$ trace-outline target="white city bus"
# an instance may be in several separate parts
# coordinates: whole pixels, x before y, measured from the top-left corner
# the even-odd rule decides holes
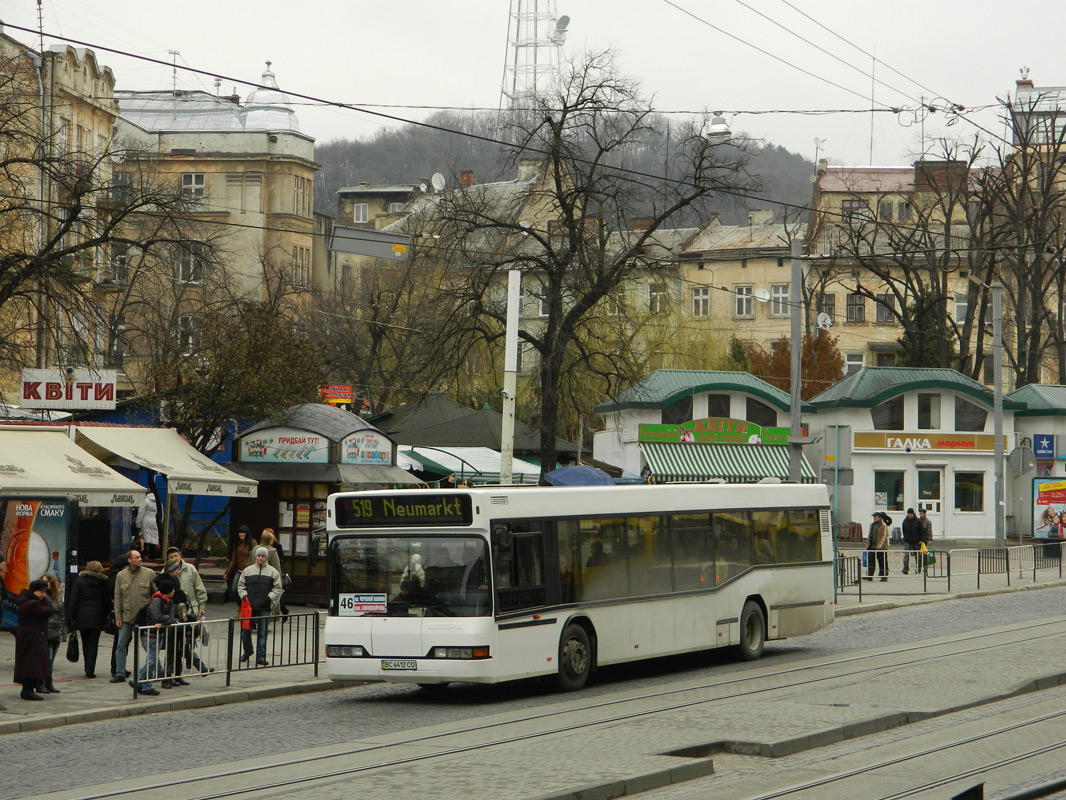
[[[554,674],[563,690],[580,689],[594,667],[731,645],[747,660],[759,657],[765,641],[812,633],[833,621],[833,573],[827,489],[821,485],[762,484],[750,485],[691,485],[590,487],[485,487],[462,490],[403,490],[331,494],[327,506],[329,609],[325,630],[327,669],[334,681],[371,680],[439,685],[457,681],[487,683]]]

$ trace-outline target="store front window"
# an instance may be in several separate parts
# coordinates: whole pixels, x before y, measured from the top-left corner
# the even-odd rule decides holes
[[[904,473],[900,471],[876,471],[874,476],[875,505],[883,506],[888,510],[902,510],[904,506]]]
[[[955,472],[955,508],[959,511],[980,512],[984,511],[984,472]]]

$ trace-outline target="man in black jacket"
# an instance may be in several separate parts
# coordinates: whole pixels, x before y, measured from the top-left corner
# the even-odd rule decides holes
[[[910,553],[919,551],[923,533],[922,523],[915,514],[914,508],[908,508],[906,517],[902,524],[902,534],[905,548],[902,571],[903,575],[909,572]],[[921,573],[922,567],[922,560],[919,554],[915,556],[916,572]]]
[[[250,565],[241,573],[237,587],[238,595],[242,603],[246,597],[251,604],[252,617],[251,624],[257,628],[256,666],[267,666],[266,651],[269,618],[273,608],[280,600],[283,590],[281,574],[267,563],[268,552],[266,547],[258,547],[255,551],[255,563]],[[242,651],[241,662],[248,662],[252,651],[250,630],[242,630]]]

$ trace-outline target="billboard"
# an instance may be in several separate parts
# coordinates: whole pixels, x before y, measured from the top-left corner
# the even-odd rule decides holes
[[[1034,538],[1042,540],[1062,540],[1066,531],[1066,480],[1059,478],[1033,478],[1033,505],[1032,528]]]
[[[77,520],[77,504],[64,498],[0,498],[0,549],[4,554],[7,565],[0,590],[1,628],[5,630],[17,629],[16,598],[34,580],[50,570],[65,584],[70,576],[68,565],[74,562],[76,554],[72,552]]]

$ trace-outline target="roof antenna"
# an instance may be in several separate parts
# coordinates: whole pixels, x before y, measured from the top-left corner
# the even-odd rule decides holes
[[[44,50],[43,35],[43,15],[42,0],[37,0],[39,43],[39,49],[42,54]]]
[[[180,54],[180,51],[176,50],[169,50],[168,53],[173,57],[172,78],[173,91],[176,96],[177,90],[177,79],[176,62],[177,58]]]

